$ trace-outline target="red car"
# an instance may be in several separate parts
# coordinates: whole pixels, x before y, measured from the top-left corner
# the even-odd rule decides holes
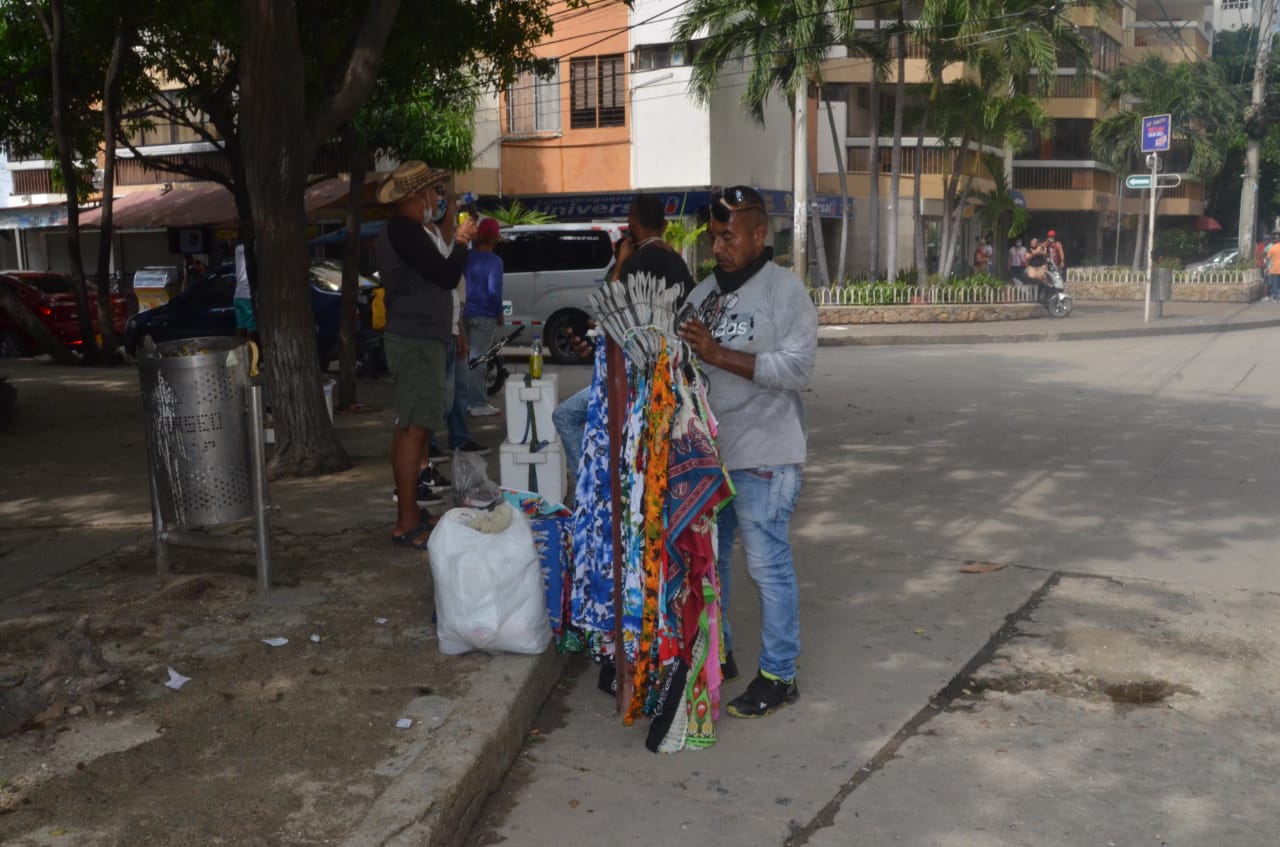
[[[18,271],[0,271],[0,284],[8,288],[31,314],[35,315],[53,334],[60,342],[74,350],[83,346],[73,282],[69,276],[48,272]],[[4,308],[0,306],[0,358],[33,355],[40,349],[34,338]],[[111,294],[113,323],[118,337],[123,333],[128,314],[126,297],[118,294]],[[88,298],[91,314],[91,325],[96,332],[99,325],[98,318],[96,288],[89,283]]]

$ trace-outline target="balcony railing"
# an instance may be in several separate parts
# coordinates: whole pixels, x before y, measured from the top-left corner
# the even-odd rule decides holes
[[[922,172],[926,174],[941,174],[945,172],[950,173],[954,165],[954,152],[934,147],[926,147],[923,152],[923,165]],[[848,150],[848,173],[870,173],[870,150],[865,147],[850,146]],[[901,174],[910,176],[916,173],[916,151],[914,147],[908,147],[904,145],[902,151]],[[964,157],[963,166],[966,172],[975,171],[979,177],[985,177],[987,174],[977,154],[971,152]],[[891,174],[892,149],[886,145],[879,150],[879,173],[885,175]]]
[[[1013,187],[1018,190],[1091,191],[1105,193],[1115,193],[1115,177],[1110,173],[1090,168],[1062,167],[1020,167],[1015,165],[1013,175]]]
[[[1025,89],[1026,94],[1036,97],[1046,97],[1056,99],[1089,99],[1100,100],[1102,96],[1102,85],[1100,80],[1094,76],[1056,75],[1050,80],[1048,94],[1042,94],[1038,79],[1033,76],[1028,79]]]

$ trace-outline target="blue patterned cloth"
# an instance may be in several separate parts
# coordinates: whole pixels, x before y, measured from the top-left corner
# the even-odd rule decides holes
[[[575,492],[575,507],[572,524],[573,576],[570,597],[570,622],[584,631],[606,633],[610,642],[615,629],[611,492],[607,419],[608,400],[607,389],[606,344],[598,344],[579,470]]]

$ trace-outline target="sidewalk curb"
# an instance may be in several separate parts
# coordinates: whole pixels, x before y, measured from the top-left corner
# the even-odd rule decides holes
[[[449,847],[460,843],[473,827],[487,798],[497,789],[512,763],[519,754],[540,708],[560,677],[567,658],[550,647],[538,656],[503,654],[492,656],[492,664],[471,674],[469,691],[454,700],[454,707],[441,725],[404,760],[364,817],[343,839],[343,847]],[[394,755],[389,766],[397,764]]]
[[[1005,333],[976,333],[941,335],[926,334],[866,336],[848,335],[838,336],[819,334],[819,347],[903,345],[924,345],[1072,341],[1210,333],[1280,327],[1280,319],[1269,320],[1245,323],[1219,323],[1208,325],[1189,325],[1138,327],[1108,329]]]

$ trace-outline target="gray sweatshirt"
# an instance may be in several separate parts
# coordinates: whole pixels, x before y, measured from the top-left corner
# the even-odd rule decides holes
[[[717,317],[709,328],[723,346],[756,355],[754,379],[750,381],[729,372],[704,364],[709,382],[708,401],[720,427],[717,441],[726,469],[735,470],[765,466],[804,463],[806,455],[807,425],[801,390],[809,382],[815,363],[817,340],[817,311],[802,281],[788,270],[770,261],[738,289],[720,298],[726,307],[718,310],[713,304],[717,287],[715,277],[709,277],[693,289],[687,300],[706,318]]]

